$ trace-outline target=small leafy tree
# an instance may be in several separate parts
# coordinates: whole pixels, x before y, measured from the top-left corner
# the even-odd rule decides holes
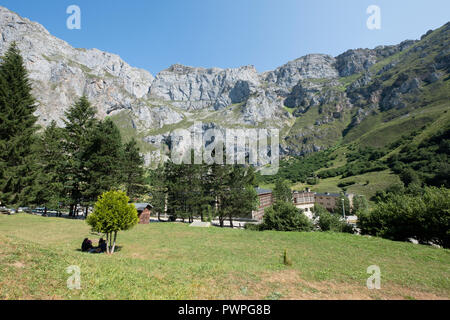
[[[93,231],[105,234],[107,243],[107,253],[112,254],[114,253],[116,242],[118,232],[128,230],[137,224],[139,220],[136,208],[133,204],[129,204],[129,199],[125,192],[112,190],[101,195],[94,207],[94,211],[87,219],[87,223],[91,226]]]
[[[289,182],[285,180],[280,179],[276,181],[275,187],[273,191],[273,195],[276,201],[292,202],[292,191]]]

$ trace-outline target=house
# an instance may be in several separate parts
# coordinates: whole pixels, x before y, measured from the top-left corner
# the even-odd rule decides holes
[[[153,207],[151,204],[147,203],[135,203],[134,205],[136,208],[138,212],[139,222],[139,224],[149,224],[150,220],[151,211]]]
[[[321,206],[332,212],[337,208],[337,204],[341,197],[341,194],[333,193],[318,193],[312,192],[309,188],[304,191],[294,191],[292,195],[293,203],[298,209],[302,209],[307,217],[313,220],[313,209],[316,204]],[[252,212],[252,220],[262,221],[264,216],[264,209],[274,204],[274,200],[272,190],[256,188],[260,204],[257,211]],[[351,208],[353,205],[354,194],[344,194],[349,199]]]
[[[256,187],[256,191],[258,195],[259,201],[259,206],[257,210],[252,212],[252,219],[257,221],[261,221],[263,220],[264,212],[265,208],[270,207],[273,203],[273,197],[272,190],[257,188]]]
[[[297,191],[293,192],[293,203],[298,209],[302,209],[307,216],[311,219],[313,218],[313,211],[312,213],[315,203],[315,193],[311,192],[309,188],[305,191],[301,192]]]
[[[334,193],[316,193],[315,196],[315,203],[323,207],[329,211],[334,211],[341,196],[340,194]]]

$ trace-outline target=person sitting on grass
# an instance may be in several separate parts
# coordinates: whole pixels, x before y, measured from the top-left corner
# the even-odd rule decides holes
[[[86,252],[90,251],[93,247],[92,245],[92,241],[87,238],[85,238],[82,244],[81,248],[82,252]]]
[[[98,247],[96,248],[91,249],[89,252],[92,253],[103,253],[107,251],[107,245],[106,241],[102,238],[100,238]]]

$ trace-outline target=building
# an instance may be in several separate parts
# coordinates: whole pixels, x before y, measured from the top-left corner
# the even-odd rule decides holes
[[[315,203],[325,208],[329,211],[334,211],[337,205],[337,200],[338,202],[341,196],[340,194],[332,193],[316,193],[315,196]]]
[[[150,220],[151,211],[153,207],[152,206],[151,204],[147,203],[136,203],[134,204],[138,212],[139,222],[139,224],[149,224]]]
[[[252,219],[257,221],[261,221],[263,220],[264,212],[265,208],[270,207],[273,203],[273,197],[272,190],[257,188],[256,189],[259,200],[259,206],[257,210],[252,212]]]
[[[311,219],[313,218],[313,209],[316,204],[322,206],[332,213],[336,209],[339,199],[340,201],[341,194],[333,193],[316,193],[311,191],[309,188],[304,191],[293,191],[293,203],[298,209],[302,209],[306,215]],[[274,200],[272,190],[256,188],[260,204],[257,211],[252,212],[252,219],[258,221],[262,221],[264,216],[264,209],[274,204]],[[349,199],[351,208],[353,205],[354,194],[344,194]]]
[[[315,194],[308,189],[307,190],[303,192],[299,192],[297,191],[293,192],[293,203],[298,209],[302,209],[307,216],[311,219],[313,218],[313,211],[312,213],[315,203]]]

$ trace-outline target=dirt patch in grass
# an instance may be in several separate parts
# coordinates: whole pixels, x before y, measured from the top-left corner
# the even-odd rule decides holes
[[[7,264],[10,266],[20,269],[25,268],[25,264],[21,262],[17,261],[11,264]]]
[[[236,293],[229,299],[256,300],[266,299],[297,300],[376,300],[380,299],[401,300],[407,299],[426,300],[449,300],[450,298],[448,297],[391,284],[381,284],[381,289],[377,290],[369,290],[364,283],[342,283],[330,281],[311,281],[303,279],[300,272],[296,270],[284,270],[267,273],[260,274],[260,281],[248,281],[239,283],[239,279],[235,278],[236,283],[232,291]]]

